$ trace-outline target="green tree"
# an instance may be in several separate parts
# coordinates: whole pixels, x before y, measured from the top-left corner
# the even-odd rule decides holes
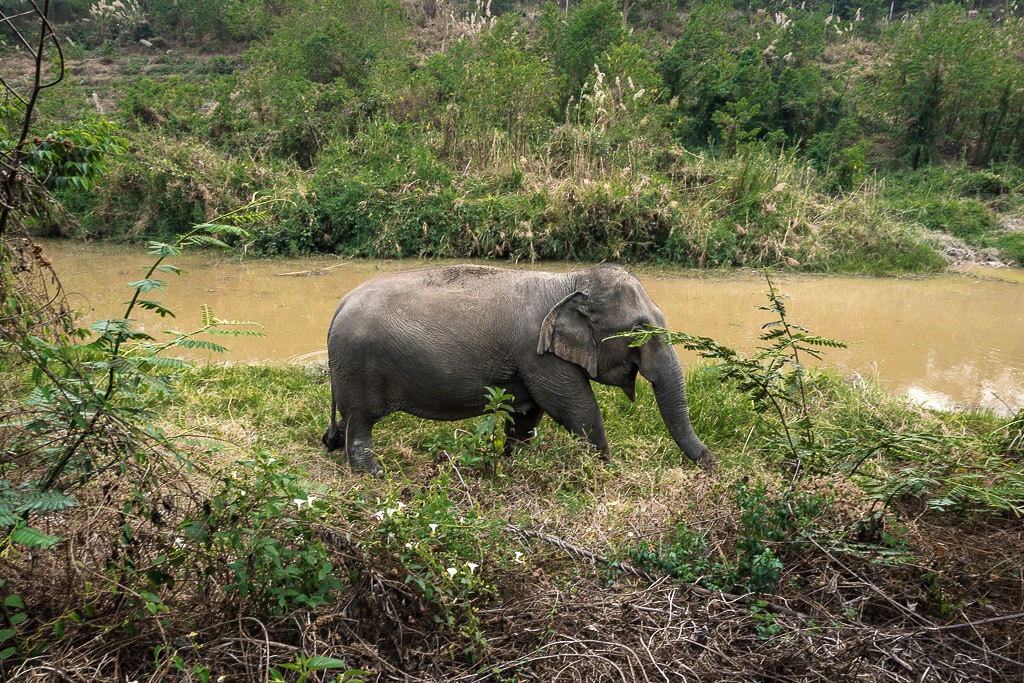
[[[373,101],[364,96],[376,70],[389,62],[406,58],[409,48],[407,19],[401,1],[393,0],[365,3],[354,0],[296,0],[294,12],[276,20],[272,36],[248,50],[245,57],[250,69],[242,90],[246,105],[254,112],[263,146],[269,141],[273,151],[280,155],[292,157],[305,167],[310,166],[315,155],[334,135],[349,128],[360,115],[372,111]]]
[[[677,102],[677,135],[685,144],[699,146],[712,142],[725,142],[727,150],[744,141],[760,139],[799,145],[816,133],[825,122],[821,115],[831,96],[827,79],[818,61],[825,50],[825,22],[820,14],[788,7],[771,14],[760,12],[740,19],[726,2],[713,0],[697,7],[689,18],[682,35],[662,60],[661,71]]]
[[[598,57],[587,85],[583,89],[575,109],[575,122],[601,130],[604,140],[617,149],[625,146],[655,148],[669,144],[666,122],[670,116],[663,79],[656,68],[657,61],[650,45],[639,39],[631,38],[612,46]],[[629,166],[631,162],[623,158],[622,165]]]
[[[1003,93],[1008,93],[1011,72],[997,47],[1001,42],[996,31],[988,21],[967,18],[961,5],[945,4],[930,8],[912,20],[896,24],[886,36],[893,58],[885,71],[878,94],[883,110],[877,114],[889,122],[900,139],[904,155],[914,169],[944,157],[966,154],[971,157],[985,137],[985,129],[997,124],[992,118],[993,111],[1008,105],[1001,100]]]
[[[711,115],[731,99],[730,83],[739,68],[739,60],[727,47],[732,41],[733,27],[730,18],[732,4],[722,0],[711,0],[695,7],[689,17],[682,34],[662,60],[660,67],[664,80],[677,102],[676,134],[685,145],[701,146],[718,136]]]
[[[541,19],[541,41],[558,73],[568,79],[574,91],[578,90],[591,75],[598,56],[613,45],[621,41],[625,33],[618,3],[614,0],[585,0],[577,8],[566,13],[550,2],[545,5]]]
[[[274,10],[282,11],[284,3],[262,0],[191,0],[187,3],[176,0],[149,0],[141,4],[146,7],[149,20],[157,34],[175,38],[185,43],[202,43],[212,41],[221,41],[227,38],[235,40],[248,40],[264,36],[268,30]]]
[[[496,131],[506,135],[515,154],[523,154],[553,123],[558,114],[558,91],[550,67],[529,44],[526,28],[518,15],[508,14],[497,19],[491,28],[475,36],[463,38],[446,51],[433,55],[428,63],[430,78],[444,106],[442,117],[455,127],[452,134],[465,142],[456,148],[463,149],[474,142],[489,145]]]

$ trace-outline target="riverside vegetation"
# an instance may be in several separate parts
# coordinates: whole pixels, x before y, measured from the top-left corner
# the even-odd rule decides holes
[[[605,386],[597,390],[615,452],[609,464],[548,422],[534,444],[500,457],[508,397],[492,391],[488,416],[461,423],[428,422],[397,414],[382,423],[376,445],[388,472],[380,479],[353,476],[318,445],[330,398],[326,374],[316,368],[188,364],[166,353],[259,330],[203,309],[197,328],[153,340],[133,327],[131,311],[144,306],[171,318],[158,293],[181,276],[173,261],[182,248],[329,249],[434,254],[478,244],[479,252],[518,256],[622,257],[703,262],[875,268],[936,267],[932,252],[908,217],[946,212],[990,216],[1015,207],[1013,146],[1000,136],[1013,120],[1013,91],[984,155],[935,169],[962,131],[960,119],[935,122],[902,151],[895,140],[848,139],[918,168],[847,181],[810,163],[798,136],[784,142],[718,85],[706,122],[672,102],[622,97],[625,108],[587,109],[599,84],[589,69],[610,50],[656,49],[652,35],[626,34],[611,4],[586,3],[563,14],[543,9],[529,32],[514,16],[461,29],[471,34],[407,69],[375,57],[403,46],[380,27],[406,15],[384,2],[362,22],[313,21],[301,3],[192,3],[193,11],[155,1],[148,4],[149,30],[181,30],[181,39],[202,41],[207,24],[252,43],[245,59],[267,59],[249,73],[272,80],[245,95],[239,81],[208,116],[188,107],[157,109],[120,130],[97,118],[54,128],[52,115],[74,98],[54,98],[58,41],[35,15],[36,80],[23,87],[10,81],[1,187],[0,464],[0,675],[13,680],[39,675],[91,680],[686,680],[1019,679],[1024,670],[1021,514],[1024,510],[1024,417],[971,411],[936,413],[909,406],[868,383],[805,367],[805,360],[840,344],[799,327],[799,301],[787,301],[768,275],[760,349],[747,358],[711,340],[665,330],[644,330],[698,350],[706,359],[687,375],[692,420],[722,463],[712,474],[682,466],[646,385],[632,405]],[[153,267],[126,288],[126,311],[83,330],[64,300],[56,273],[30,234],[70,224],[56,209],[55,195],[88,231],[149,237]],[[549,85],[534,74],[514,84],[479,81],[499,65],[553,69],[588,98],[554,99],[554,123],[517,129],[522,101],[504,109],[468,105]],[[625,21],[665,23],[692,41],[717,34],[687,23],[704,12],[734,26],[785,24],[785,20],[701,5],[680,25],[639,0]],[[231,121],[238,140],[259,131],[243,161],[217,144],[211,129],[188,129],[258,94],[261,108]],[[92,22],[109,21],[109,46],[142,25],[123,3],[96,3]],[[440,73],[458,86],[412,102],[414,81]],[[199,82],[140,80],[135,86],[180,97]],[[722,231],[733,230],[729,259],[714,240],[696,243],[688,230]],[[609,39],[596,54],[574,55],[579,32]],[[326,75],[270,68],[288,58],[328,71]],[[474,61],[490,47],[521,51],[483,65]],[[738,73],[758,51],[723,52]],[[619,87],[667,88],[622,72]],[[938,21],[955,13],[940,6],[906,21]],[[288,130],[309,131],[308,142],[279,148]],[[1007,238],[983,221],[971,240]],[[630,119],[633,104],[663,107],[649,118]],[[840,23],[839,38],[867,30],[852,18]],[[716,147],[697,152],[673,145],[707,138]],[[435,97],[448,118],[425,120]],[[54,18],[78,25],[70,2]],[[995,15],[987,30],[1003,30],[1012,17]],[[321,27],[359,40],[323,40]],[[483,112],[506,116],[473,130]],[[231,61],[212,61],[211,74],[231,70]],[[286,119],[284,103],[310,105]],[[552,58],[524,60],[544,48]],[[615,83],[610,66],[599,85]]]
[[[55,157],[35,166],[78,222],[51,223],[42,230],[108,238],[164,238],[246,204],[255,192],[285,199],[244,240],[248,253],[283,254],[326,252],[375,257],[478,256],[517,259],[660,261],[689,266],[788,266],[812,270],[893,271],[941,269],[937,246],[951,239],[977,250],[998,249],[1007,262],[1024,258],[1020,216],[1024,127],[1023,24],[1016,6],[994,3],[970,14],[956,4],[868,2],[860,6],[812,2],[735,5],[715,0],[678,8],[666,0],[588,0],[568,8],[500,0],[477,6],[462,0],[381,0],[370,5],[352,0],[225,1],[107,3],[75,0],[54,11],[70,66],[68,76],[40,103],[33,154]],[[67,167],[104,164],[104,182],[85,187]],[[20,46],[7,29],[8,55]]]

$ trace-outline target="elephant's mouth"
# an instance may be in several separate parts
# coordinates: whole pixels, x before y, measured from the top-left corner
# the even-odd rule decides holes
[[[630,364],[625,377],[622,382],[618,384],[623,390],[630,402],[635,402],[636,386],[636,379],[640,368],[635,364]]]

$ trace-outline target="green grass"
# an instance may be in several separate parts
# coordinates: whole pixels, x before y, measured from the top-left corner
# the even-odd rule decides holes
[[[282,365],[234,365],[202,366],[182,374],[180,392],[163,417],[184,433],[204,432],[223,439],[242,451],[265,450],[304,466],[312,462],[334,463],[343,475],[346,468],[341,452],[327,454],[319,441],[328,421],[330,393],[326,375],[321,369]],[[631,404],[618,388],[595,386],[612,450],[611,462],[602,464],[586,446],[548,418],[542,421],[537,439],[525,445],[510,459],[498,458],[498,472],[491,478],[481,471],[469,471],[479,485],[502,488],[534,487],[533,494],[558,495],[553,502],[563,501],[567,491],[589,496],[612,485],[640,497],[651,494],[656,482],[667,478],[701,476],[673,443],[662,421],[649,384],[639,381],[636,402]],[[887,440],[926,434],[938,439],[922,452],[933,456],[937,451],[952,462],[990,455],[998,448],[993,436],[1007,420],[986,412],[934,414],[913,408],[870,384],[849,382],[834,371],[814,371],[808,384],[816,439],[835,474]],[[780,465],[786,456],[777,415],[759,414],[750,399],[734,386],[721,381],[713,367],[698,365],[688,375],[688,400],[695,429],[719,458],[723,478],[767,472]],[[423,420],[398,412],[382,420],[374,429],[375,449],[393,478],[424,478],[434,468],[459,464],[460,449],[465,449],[475,421],[446,422]],[[899,464],[904,454],[882,448],[871,461],[876,470]]]

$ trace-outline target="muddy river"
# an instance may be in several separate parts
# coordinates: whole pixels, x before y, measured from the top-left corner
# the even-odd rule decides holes
[[[849,349],[827,349],[824,361],[845,373],[876,379],[889,390],[933,407],[982,406],[1008,413],[1024,407],[1024,270],[988,269],[912,278],[871,278],[778,274],[773,277],[779,290],[787,296],[790,320],[820,335],[849,343]],[[166,328],[189,331],[199,326],[201,304],[208,304],[219,319],[258,321],[264,338],[218,338],[231,349],[227,356],[213,355],[210,360],[311,362],[325,359],[327,326],[340,297],[361,282],[387,271],[429,265],[422,261],[349,261],[326,256],[283,260],[250,259],[210,252],[194,252],[168,262],[189,271],[183,276],[162,275],[169,282],[166,291],[150,294],[176,313],[177,319],[161,319],[142,310],[136,317],[141,328],[157,337]],[[757,272],[708,272],[685,270],[634,269],[667,317],[670,328],[712,338],[748,353],[754,350],[761,327],[770,317],[757,307],[767,303],[765,278]],[[121,316],[132,291],[123,284],[141,278],[152,260],[143,248],[58,241],[45,244],[73,304],[91,319]],[[531,267],[565,270],[564,264],[545,264]]]

